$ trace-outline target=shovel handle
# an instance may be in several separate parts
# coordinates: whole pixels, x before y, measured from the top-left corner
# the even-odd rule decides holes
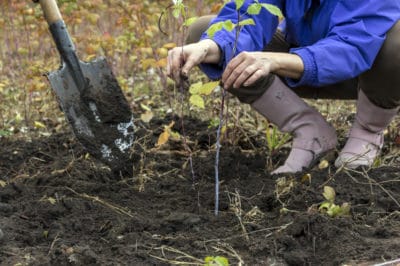
[[[50,25],[54,23],[62,20],[62,17],[58,6],[56,0],[41,0],[37,1],[39,2],[43,11],[46,22],[47,20],[48,25]]]
[[[64,22],[57,4],[56,0],[34,0],[34,2],[39,2],[43,11],[45,19],[49,25],[49,29],[51,33],[61,57],[64,65],[69,69],[69,71],[73,74],[72,77],[78,89],[82,92],[86,87],[86,82],[80,64],[80,62],[76,54],[75,47]]]

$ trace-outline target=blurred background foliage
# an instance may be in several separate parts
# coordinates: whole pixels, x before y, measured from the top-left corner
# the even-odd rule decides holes
[[[88,61],[100,56],[106,57],[133,109],[147,109],[154,105],[162,112],[172,108],[176,98],[168,87],[174,87],[165,75],[166,56],[168,49],[183,43],[185,31],[180,20],[172,17],[169,7],[173,1],[135,0],[92,0],[88,1],[68,0],[58,0],[59,7],[77,48],[79,58]],[[0,2],[0,136],[19,134],[26,136],[30,133],[39,131],[43,134],[50,134],[49,131],[58,130],[65,126],[64,118],[44,74],[58,69],[60,63],[59,56],[49,32],[39,5],[27,0],[9,0]],[[218,12],[223,1],[213,1],[199,0],[197,1],[183,1],[187,7],[187,18]]]

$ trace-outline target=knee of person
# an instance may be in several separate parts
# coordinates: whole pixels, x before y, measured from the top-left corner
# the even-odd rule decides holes
[[[212,19],[213,19],[217,16],[215,15],[208,15],[200,17],[195,21],[195,22],[188,27],[188,35],[185,42],[188,44],[194,43],[199,41],[202,35],[207,29]]]
[[[397,62],[399,62],[398,65],[400,66],[400,55],[399,51],[400,43],[400,21],[398,21],[388,32],[386,36],[386,39],[378,55],[378,59],[382,61]],[[392,63],[391,66],[393,67]]]
[[[228,91],[233,95],[237,97],[241,103],[251,104],[258,99],[269,89],[273,82],[276,77],[277,76],[273,74],[269,74],[268,76],[260,78],[260,79],[253,84],[249,86],[245,86],[237,88],[230,88]]]

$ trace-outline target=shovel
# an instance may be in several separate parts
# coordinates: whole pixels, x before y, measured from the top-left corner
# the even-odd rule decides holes
[[[61,65],[58,70],[48,73],[47,77],[69,124],[70,124],[77,139],[83,145],[87,152],[107,165],[113,170],[120,171],[129,170],[133,167],[130,161],[130,149],[135,141],[133,116],[130,107],[121,90],[118,83],[105,59],[99,58],[89,62],[83,62],[78,59],[75,48],[55,0],[33,0],[40,4],[61,58]]]

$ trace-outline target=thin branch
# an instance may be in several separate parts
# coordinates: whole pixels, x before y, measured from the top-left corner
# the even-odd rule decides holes
[[[79,193],[72,189],[73,188],[66,187],[64,188],[70,191],[80,197],[86,199],[99,203],[104,206],[111,209],[119,214],[123,214],[133,218],[134,216],[132,215],[130,210],[128,211],[125,210],[121,207],[116,206],[103,200],[96,196],[92,196],[88,195],[85,193]]]

